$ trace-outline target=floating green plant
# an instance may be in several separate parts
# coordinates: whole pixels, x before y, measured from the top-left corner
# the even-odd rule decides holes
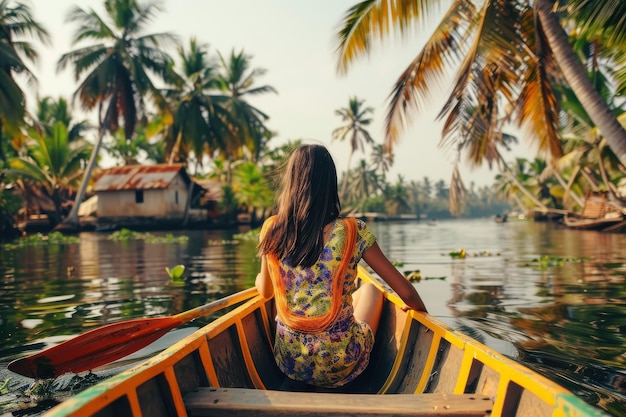
[[[453,258],[457,258],[464,259],[466,256],[466,250],[464,249],[460,249],[456,251],[449,252],[448,255]]]
[[[40,233],[28,235],[21,238],[14,242],[4,245],[8,249],[15,249],[19,247],[34,246],[57,244],[72,244],[77,243],[81,240],[76,236],[64,235],[63,233],[56,231],[57,232],[52,232],[46,235]]]
[[[209,240],[208,243],[210,245],[221,245],[234,244],[238,244],[239,242],[239,240],[234,239],[232,240]]]
[[[521,266],[529,266],[536,267],[542,270],[545,270],[551,267],[555,267],[562,266],[566,263],[571,262],[581,262],[584,260],[590,260],[590,258],[584,257],[562,257],[547,255],[543,255],[538,258],[535,258],[529,261],[525,261]]]
[[[403,272],[404,276],[410,281],[413,282],[419,282],[423,280],[445,280],[446,278],[445,276],[433,277],[423,277],[420,270],[416,270],[412,271],[405,271]]]
[[[243,233],[237,233],[233,234],[233,238],[239,240],[253,240],[255,241],[259,239],[260,229],[261,228],[256,228]]]
[[[446,253],[448,254],[443,253],[442,256],[449,256],[453,258],[462,259],[469,257],[483,257],[500,256],[500,253],[493,253],[486,250],[482,250],[478,252],[469,253],[464,249],[458,249],[458,250]]]
[[[106,377],[97,375],[93,372],[89,371],[86,375],[82,376],[75,374],[70,380],[67,384],[67,388],[70,392],[75,393],[79,392],[107,378]]]
[[[55,379],[37,379],[31,385],[25,392],[25,394],[39,401],[46,399],[54,398],[55,394]]]
[[[165,269],[172,282],[175,284],[180,284],[184,283],[183,276],[183,275],[185,271],[185,266],[183,265],[176,265],[175,267],[171,268],[165,267]]]
[[[137,239],[143,239],[143,234],[141,233],[130,230],[130,229],[123,228],[114,232],[109,235],[108,239],[116,241],[125,241]]]
[[[422,278],[420,270],[417,270],[413,271],[404,271],[404,275],[409,281],[414,282],[419,282],[423,279]]]
[[[155,236],[149,233],[145,233],[133,231],[129,229],[123,228],[119,230],[112,233],[108,238],[110,240],[119,241],[140,240],[144,240],[148,243],[183,243],[188,241],[188,236],[179,236],[177,237],[170,233],[169,233],[164,236]]]
[[[8,385],[11,378],[7,378],[0,386],[0,395],[3,395],[8,393]]]
[[[148,234],[145,238],[146,243],[183,243],[188,241],[189,237],[183,235],[177,237],[170,233],[169,233],[161,237]]]

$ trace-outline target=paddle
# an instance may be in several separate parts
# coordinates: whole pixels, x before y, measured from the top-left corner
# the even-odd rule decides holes
[[[41,379],[46,378],[52,378],[70,372],[76,373],[93,369],[126,356],[148,345],[172,329],[197,318],[214,312],[253,297],[258,294],[257,289],[253,287],[193,309],[168,317],[132,319],[127,321],[109,324],[92,330],[30,356],[14,360],[8,364],[8,369],[24,376]]]

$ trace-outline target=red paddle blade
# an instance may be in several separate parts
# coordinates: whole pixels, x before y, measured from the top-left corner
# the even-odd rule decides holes
[[[8,369],[24,376],[38,379],[53,378],[69,372],[76,373],[93,369],[126,356],[137,351],[153,342],[175,327],[181,324],[181,320],[173,317],[136,319],[107,325],[87,332],[60,344],[44,350],[37,354],[15,360],[8,364]]]

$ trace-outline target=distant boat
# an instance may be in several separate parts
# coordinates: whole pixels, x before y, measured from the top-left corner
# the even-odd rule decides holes
[[[613,231],[617,231],[623,228],[625,224],[624,214],[609,203],[606,192],[589,192],[586,196],[583,208],[582,213],[578,214],[574,213],[567,213],[563,218],[563,222],[568,228],[575,229],[592,230]]]
[[[563,222],[568,228],[586,230],[600,230],[607,231],[620,229],[616,226],[624,227],[624,217],[618,213],[611,215],[607,215],[602,218],[583,218],[572,216],[564,216]]]
[[[501,214],[503,215],[497,214],[495,217],[495,222],[498,223],[502,223],[507,222],[507,214]]]
[[[429,226],[436,226],[438,224],[437,220],[433,218],[434,219],[429,220],[428,223]]]

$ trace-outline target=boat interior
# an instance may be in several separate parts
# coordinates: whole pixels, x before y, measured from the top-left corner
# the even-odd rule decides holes
[[[353,382],[337,390],[324,390],[287,380],[274,362],[272,347],[275,329],[275,310],[273,300],[265,300],[258,296],[238,307],[139,366],[111,378],[71,398],[57,407],[99,417],[127,415],[140,416],[325,416],[329,415],[400,416],[552,416],[557,402],[571,403],[578,400],[558,385],[440,323],[430,316],[412,311],[404,312],[396,295],[386,292],[386,301],[369,367]]]

